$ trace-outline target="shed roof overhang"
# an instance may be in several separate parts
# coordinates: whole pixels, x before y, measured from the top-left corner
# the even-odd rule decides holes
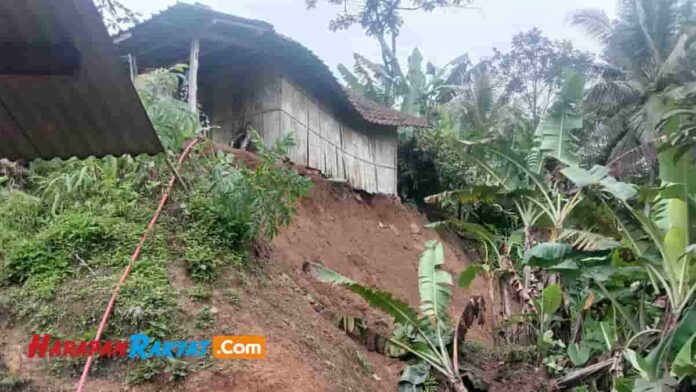
[[[91,0],[2,0],[0,4],[0,101],[0,158],[17,159],[60,158],[132,154],[157,154],[163,149],[113,44]]]
[[[203,6],[178,3],[116,37],[115,41],[123,55],[131,54],[137,58],[138,65],[142,67],[164,67],[188,61],[191,40],[200,40],[200,59],[199,79],[204,80],[218,74],[215,70],[223,69],[230,60],[254,57],[262,58],[270,64],[279,65],[304,88],[321,101],[333,108],[347,122],[393,127],[401,126],[428,127],[425,119],[397,111],[346,91],[323,61],[309,49],[292,39],[275,32],[272,25],[262,21],[242,18],[222,13]]]

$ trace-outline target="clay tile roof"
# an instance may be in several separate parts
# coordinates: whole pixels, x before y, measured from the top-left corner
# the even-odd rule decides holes
[[[424,118],[413,116],[409,114],[391,109],[383,105],[377,103],[361,95],[346,90],[349,99],[352,104],[365,120],[372,123],[384,125],[416,127],[428,127],[428,123]]]

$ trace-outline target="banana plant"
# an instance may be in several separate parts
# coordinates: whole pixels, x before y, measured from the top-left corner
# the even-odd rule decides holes
[[[696,262],[694,247],[696,240],[696,183],[695,144],[690,142],[696,113],[679,109],[667,112],[657,126],[664,137],[658,151],[661,184],[659,188],[649,190],[654,197],[642,211],[627,202],[627,198],[620,197],[627,189],[620,183],[607,179],[605,170],[596,168],[589,171],[573,168],[564,169],[564,174],[582,188],[594,185],[600,186],[610,191],[638,223],[641,230],[637,233],[627,229],[628,223],[614,216],[627,244],[645,268],[652,284],[658,293],[664,292],[668,301],[659,329],[634,330],[634,335],[624,347],[624,356],[637,371],[640,378],[636,383],[636,389],[657,391],[672,390],[673,382],[667,374],[663,374],[664,364],[671,356],[675,358],[670,371],[672,376],[680,378],[696,376],[696,363],[693,352],[696,335],[696,313],[693,309],[696,289]],[[631,343],[646,335],[655,335],[659,338],[645,357],[631,347]],[[650,246],[640,246],[637,238],[648,238]]]
[[[532,151],[529,161],[535,164],[536,170],[540,172],[544,157],[552,157],[567,165],[576,166],[580,163],[576,154],[578,149],[576,132],[583,127],[583,114],[579,107],[583,98],[585,80],[583,76],[575,72],[568,72],[565,76],[565,82],[549,111],[544,115],[535,132],[535,137],[537,145]]]
[[[458,333],[459,327],[453,330],[448,323],[448,309],[451,302],[453,278],[448,272],[440,270],[445,258],[442,244],[435,241],[428,241],[420,259],[418,275],[418,283],[421,302],[419,311],[387,292],[365,286],[321,265],[314,263],[306,263],[304,268],[319,281],[340,285],[360,296],[372,306],[385,312],[394,318],[395,322],[413,330],[413,337],[405,341],[389,338],[392,344],[412,354],[432,369],[440,373],[447,381],[452,391],[459,392],[467,391],[460,375],[457,349]],[[404,373],[423,374],[415,369],[408,368]],[[450,356],[450,344],[454,345]]]

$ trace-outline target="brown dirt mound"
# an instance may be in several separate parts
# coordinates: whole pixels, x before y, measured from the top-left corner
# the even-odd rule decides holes
[[[315,179],[315,184],[309,197],[302,202],[292,224],[281,232],[272,244],[274,263],[289,267],[293,276],[302,288],[317,295],[320,302],[334,312],[349,316],[364,317],[379,323],[388,319],[382,314],[372,310],[362,301],[344,290],[317,282],[300,272],[302,264],[307,261],[318,262],[350,278],[371,286],[388,291],[417,307],[420,303],[417,282],[419,257],[427,240],[443,240],[446,260],[443,267],[455,277],[469,264],[469,258],[455,242],[431,229],[423,228],[428,219],[413,208],[402,204],[394,197],[366,195],[352,191],[328,181]],[[475,294],[489,300],[489,285],[485,279],[478,276],[468,290],[455,288],[451,314],[457,314],[462,310],[466,300]],[[467,338],[486,344],[492,343],[491,322],[492,312],[487,305],[486,325],[472,328]]]
[[[374,197],[358,193],[309,173],[315,182],[311,194],[299,206],[292,224],[279,234],[268,249],[268,261],[256,277],[245,276],[229,270],[230,278],[216,286],[213,303],[219,310],[215,332],[223,334],[261,334],[267,336],[269,355],[264,361],[218,362],[214,368],[193,374],[185,382],[184,390],[303,391],[395,391],[404,363],[367,350],[365,346],[352,340],[331,321],[330,313],[365,318],[370,326],[386,334],[392,324],[388,317],[372,309],[360,299],[345,290],[317,282],[301,270],[305,261],[319,262],[347,276],[378,288],[390,291],[415,306],[419,303],[417,284],[418,259],[426,239],[443,239],[434,231],[422,228],[427,221],[420,213],[390,197]],[[478,277],[469,290],[455,289],[452,311],[461,310],[466,299],[473,295],[488,296],[488,283]],[[445,268],[456,276],[468,263],[463,251],[444,240],[446,256]],[[486,326],[471,328],[468,338],[487,345],[491,342],[490,321],[491,313],[488,309]],[[228,305],[220,295],[228,287],[244,287],[240,303],[236,306]],[[364,371],[358,360],[358,351],[373,367],[373,374]],[[186,279],[177,278],[174,285],[186,288],[192,284]],[[172,274],[185,277],[185,270]]]

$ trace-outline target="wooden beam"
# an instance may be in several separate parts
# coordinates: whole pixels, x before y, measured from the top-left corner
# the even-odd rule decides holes
[[[188,98],[189,108],[193,113],[198,113],[197,108],[197,77],[199,62],[199,58],[200,42],[198,38],[197,38],[192,41],[191,45],[189,65],[189,96]]]
[[[136,78],[138,74],[137,60],[135,56],[131,54],[128,54],[128,59],[129,67],[131,82],[134,83]]]
[[[80,51],[71,44],[39,45],[9,44],[4,44],[0,46],[0,75],[35,76],[74,76],[78,73],[81,63]]]

